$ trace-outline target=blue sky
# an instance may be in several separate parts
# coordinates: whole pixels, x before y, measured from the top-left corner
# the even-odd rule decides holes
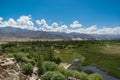
[[[4,21],[8,20],[10,18],[14,18],[12,19],[16,20],[22,16],[27,16],[31,15],[32,20],[30,20],[34,23],[38,20],[45,19],[45,20],[49,26],[50,25],[55,22],[59,24],[67,25],[68,28],[74,21],[77,21],[85,27],[83,28],[88,28],[88,27],[97,25],[97,28],[100,29],[104,27],[114,28],[115,27],[120,26],[120,0],[0,0],[0,17],[2,17]],[[36,27],[40,27],[38,25],[34,24]]]

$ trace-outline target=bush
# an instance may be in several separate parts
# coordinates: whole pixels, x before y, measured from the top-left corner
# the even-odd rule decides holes
[[[44,72],[49,71],[58,71],[59,66],[53,62],[50,62],[46,61],[45,63],[44,61],[43,68]]]
[[[14,55],[12,53],[8,53],[7,56],[9,58],[14,58]]]
[[[92,74],[88,76],[88,80],[103,80],[101,75],[97,73],[93,74]]]
[[[53,74],[51,71],[46,72],[42,77],[42,80],[51,80],[51,78]]]
[[[15,53],[14,55],[15,59],[19,62],[24,62],[24,59],[22,58],[26,57],[26,54],[24,53]]]
[[[65,76],[59,72],[57,71],[55,71],[51,72],[53,71],[49,71],[47,72],[42,76],[42,80],[65,80]]]
[[[81,73],[75,70],[73,70],[72,73],[72,77],[76,78],[77,79],[83,80],[87,80],[87,74],[85,73]]]
[[[26,75],[31,75],[33,72],[33,67],[31,63],[23,63],[21,67],[22,68],[22,72]]]
[[[58,56],[55,56],[53,61],[57,64],[60,64],[61,60],[61,57],[57,55]]]
[[[65,80],[65,76],[59,72],[56,71],[56,73],[55,71],[52,77],[51,80]]]
[[[31,59],[26,57],[22,57],[22,62],[29,63],[31,63],[33,66],[35,63],[34,59]]]

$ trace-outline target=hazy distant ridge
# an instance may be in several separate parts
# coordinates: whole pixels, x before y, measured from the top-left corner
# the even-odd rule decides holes
[[[77,40],[78,38],[78,40],[81,39],[79,40],[83,39],[87,40],[85,39],[90,40],[104,40],[109,39],[107,40],[114,39],[120,39],[120,35],[118,34],[103,34],[105,35],[101,34],[103,35],[97,34],[87,34],[73,33],[67,33],[53,32],[38,31],[37,31],[22,29],[18,28],[6,27],[0,27],[0,38],[21,38],[36,39],[57,39],[68,40],[72,40],[73,38]]]

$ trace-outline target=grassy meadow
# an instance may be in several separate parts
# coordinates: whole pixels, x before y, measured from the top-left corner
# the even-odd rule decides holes
[[[11,43],[1,45],[0,49],[3,55],[11,57],[12,55],[10,54],[19,53],[17,52],[21,52],[35,56],[33,55],[42,51],[43,53],[45,50],[52,49],[50,50],[54,51],[55,55],[59,55],[61,58],[62,62],[66,62],[69,63],[73,60],[77,58],[77,57],[81,55],[85,57],[85,62],[84,60],[83,65],[88,65],[95,66],[103,71],[108,72],[108,74],[109,74],[115,77],[120,78],[120,70],[118,69],[120,66],[120,41],[118,40],[110,41],[105,40],[101,41],[42,41],[24,42],[9,42]]]
[[[60,50],[60,56],[62,57],[62,61],[64,62],[68,62],[73,60],[73,59],[77,57],[78,56],[74,53],[77,53],[85,57],[86,58],[83,64],[84,65],[88,65],[95,66],[102,70],[103,71],[108,72],[108,74],[112,75],[112,76],[120,78],[120,70],[118,70],[118,67],[120,67],[120,43],[104,43],[106,44],[95,46],[97,45],[90,45],[86,47],[87,46],[83,47],[79,47],[75,48],[67,49]]]

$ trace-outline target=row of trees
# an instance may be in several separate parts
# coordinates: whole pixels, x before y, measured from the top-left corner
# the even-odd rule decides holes
[[[53,62],[47,62],[49,61],[45,62],[44,61],[42,68],[42,72],[44,72],[40,75],[42,75],[42,79],[45,80],[64,80],[69,78],[70,77],[77,80],[77,79],[82,80],[102,80],[102,76],[96,73],[97,74],[92,74],[88,76],[87,74],[82,72],[82,73],[79,72],[75,70],[69,70],[59,66]],[[37,66],[40,68],[42,67]],[[39,72],[39,69],[38,70]]]
[[[102,76],[101,75],[96,73],[94,74],[88,75],[85,73],[81,73],[75,70],[69,70],[59,66],[53,62],[45,61],[46,62],[39,61],[43,63],[39,63],[38,66],[38,73],[40,77],[41,75],[41,79],[44,80],[65,80],[69,78],[74,79],[75,79],[78,80],[76,79],[83,80],[102,80]],[[22,65],[22,69],[23,73],[27,75],[31,75],[33,71],[33,66],[29,63],[24,64]],[[40,58],[39,60],[41,60]]]
[[[4,53],[9,52],[13,52],[17,51],[22,52],[31,52],[31,51],[35,52],[39,50],[36,50],[36,47],[40,48],[51,49],[51,48],[58,49],[63,49],[69,46],[69,45],[73,45],[74,48],[81,47],[95,46],[107,44],[118,43],[120,43],[120,40],[98,40],[100,41],[92,40],[87,40],[89,41],[85,40],[87,41],[34,41],[28,42],[30,41],[26,42],[10,42],[7,44],[2,44],[1,47],[1,51]]]

